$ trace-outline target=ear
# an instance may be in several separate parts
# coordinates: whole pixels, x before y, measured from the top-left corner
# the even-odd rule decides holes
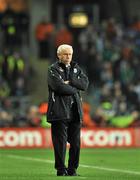
[[[61,56],[60,53],[59,55],[58,53],[57,56],[60,60]]]

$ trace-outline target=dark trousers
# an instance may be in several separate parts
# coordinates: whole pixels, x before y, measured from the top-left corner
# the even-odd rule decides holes
[[[58,170],[63,170],[67,167],[65,165],[66,147],[68,141],[70,143],[69,156],[68,165],[68,169],[73,170],[73,169],[77,169],[79,164],[80,148],[80,134],[81,124],[78,118],[74,119],[73,117],[71,120],[72,121],[63,121],[53,122],[51,127],[52,135],[52,139],[54,148],[55,162],[55,168]]]

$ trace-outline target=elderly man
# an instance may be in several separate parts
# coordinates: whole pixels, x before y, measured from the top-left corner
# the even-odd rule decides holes
[[[78,167],[79,163],[80,149],[80,131],[82,119],[82,104],[81,100],[80,91],[85,91],[88,86],[88,79],[81,69],[78,64],[72,61],[73,49],[71,45],[63,44],[58,47],[57,51],[58,61],[51,65],[48,70],[48,87],[49,91],[48,106],[47,118],[51,125],[52,140],[54,148],[55,162],[55,167],[57,170],[57,176],[78,176],[76,171]],[[68,167],[65,166],[65,160],[67,141],[70,145],[69,154]]]

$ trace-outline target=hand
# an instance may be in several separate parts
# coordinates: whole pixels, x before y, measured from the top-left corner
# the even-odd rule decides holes
[[[65,84],[69,84],[69,81],[64,81]]]

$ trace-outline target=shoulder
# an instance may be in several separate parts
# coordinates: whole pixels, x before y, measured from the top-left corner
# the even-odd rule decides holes
[[[54,69],[58,67],[58,62],[56,62],[52,64],[47,68],[50,69]]]
[[[74,69],[74,67],[79,67],[78,63],[76,61],[72,61],[71,64],[71,65]]]
[[[80,70],[81,68],[79,64],[75,61],[72,62],[72,67],[77,69]]]
[[[64,69],[61,67],[59,62],[56,62],[52,64],[48,67],[48,72],[56,74],[59,74],[64,72]]]

